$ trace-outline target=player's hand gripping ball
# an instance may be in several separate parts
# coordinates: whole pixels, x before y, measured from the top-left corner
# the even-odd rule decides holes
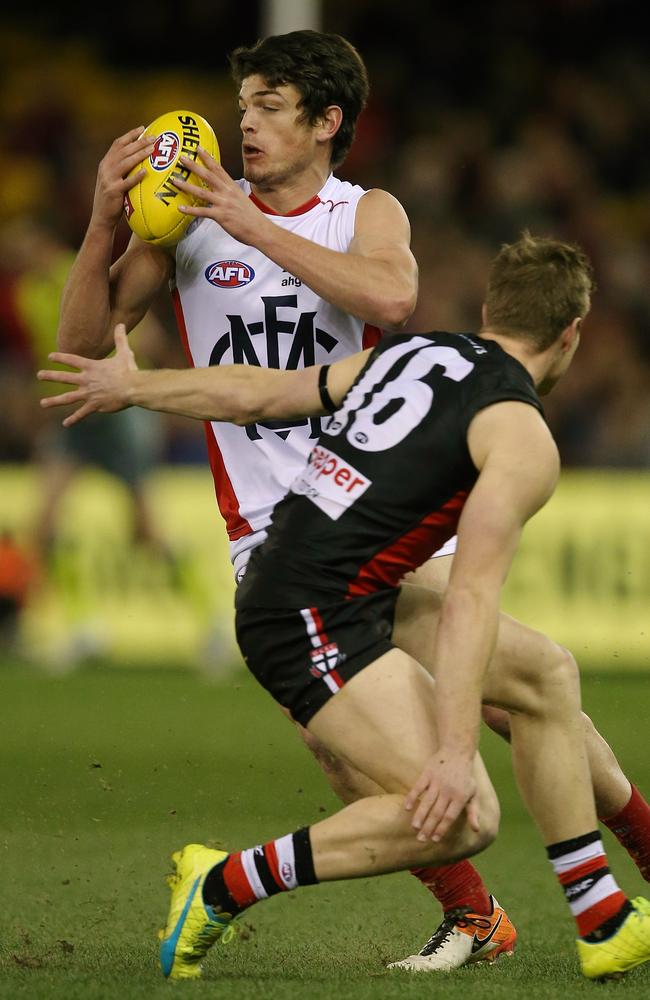
[[[124,212],[130,227],[142,240],[161,246],[173,246],[178,242],[195,217],[179,212],[178,205],[198,205],[201,201],[182,192],[171,182],[172,175],[199,186],[205,186],[199,178],[178,162],[182,154],[196,160],[199,145],[207,150],[215,160],[220,161],[219,147],[214,131],[206,120],[193,112],[182,110],[163,114],[147,127],[146,134],[156,137],[152,154],[133,168],[129,176],[144,168],[147,175],[125,195]]]

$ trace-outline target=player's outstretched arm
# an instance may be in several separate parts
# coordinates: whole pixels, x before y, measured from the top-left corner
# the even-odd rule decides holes
[[[479,821],[472,799],[471,768],[477,748],[481,711],[482,680],[496,640],[500,593],[526,521],[549,499],[556,485],[559,469],[558,450],[541,416],[532,406],[522,402],[499,402],[479,412],[470,425],[468,443],[473,462],[480,474],[466,502],[459,524],[458,545],[437,628],[434,653],[436,688],[436,708],[439,748],[408,795],[405,806],[414,811],[413,824],[423,838],[440,839],[466,805],[471,824]]]
[[[410,227],[406,213],[398,201],[386,192],[378,189],[370,191],[362,197],[357,208],[354,239],[347,253],[329,249],[279,227],[260,211],[228,174],[205,150],[199,149],[200,161],[184,163],[207,184],[207,191],[173,176],[173,183],[183,191],[198,196],[204,202],[200,205],[181,207],[184,213],[213,219],[235,238],[262,251],[265,255],[311,288],[321,297],[346,312],[383,329],[398,330],[404,326],[415,308],[417,293],[417,265],[410,249]]]
[[[135,405],[148,409],[173,413],[203,420],[224,421],[244,425],[262,420],[291,419],[322,415],[330,411],[324,406],[319,380],[322,365],[293,371],[269,369],[244,365],[229,365],[195,369],[140,371],[128,343],[125,326],[119,323],[114,334],[115,353],[111,358],[95,359],[64,352],[55,352],[49,355],[50,361],[70,366],[74,371],[41,370],[37,374],[38,380],[67,384],[75,387],[59,395],[43,398],[40,405],[45,408],[72,405],[78,407],[62,421],[64,426],[71,426],[95,412],[110,413]],[[328,368],[327,391],[332,403],[339,405],[370,354],[368,350],[340,360]]]
[[[172,260],[164,251],[146,244],[134,237],[124,255],[111,267],[115,231],[122,214],[124,195],[145,175],[142,169],[129,178],[128,173],[152,151],[153,141],[140,126],[116,139],[99,165],[91,218],[86,235],[69,275],[62,297],[57,339],[60,350],[82,354],[88,357],[105,357],[113,348],[113,330],[116,322],[124,322],[129,331],[140,321],[158,290],[171,273]]]

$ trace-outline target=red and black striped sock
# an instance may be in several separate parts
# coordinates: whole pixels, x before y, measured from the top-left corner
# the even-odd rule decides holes
[[[261,899],[305,885],[317,884],[318,880],[315,875],[309,828],[305,827],[296,832],[250,849],[231,853],[227,858],[208,873],[203,888],[203,901],[219,912],[227,912],[235,915]]]
[[[650,806],[635,786],[631,784],[631,796],[626,806],[619,812],[612,816],[600,819],[612,832],[631,857],[645,881],[650,882]]]
[[[631,905],[611,874],[607,865],[607,859],[598,830],[548,847],[547,852],[576,922],[579,936],[589,941],[597,941],[613,935],[631,910]]]
[[[477,869],[467,859],[452,864],[434,867],[411,869],[411,873],[431,892],[440,903],[444,912],[462,907],[469,907],[472,913],[483,915],[491,914],[492,908],[487,890]]]

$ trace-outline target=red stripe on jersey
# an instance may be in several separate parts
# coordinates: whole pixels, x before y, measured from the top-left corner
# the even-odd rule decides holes
[[[265,204],[252,192],[249,195],[250,200],[266,215],[287,217],[292,217],[304,214],[309,211],[317,205],[321,203],[319,196],[315,195],[306,202],[294,209],[286,213],[279,213]]]
[[[204,426],[210,467],[214,481],[216,497],[220,512],[226,523],[226,527],[229,538],[232,541],[251,533],[252,529],[248,521],[240,514],[239,503],[226,468],[212,427],[209,421],[205,421]],[[174,310],[180,337],[190,367],[195,367],[190,347],[180,296],[178,289],[173,289],[172,296]]]
[[[230,540],[234,541],[253,532],[250,524],[240,513],[239,502],[226,469],[222,454],[215,437],[214,430],[209,422],[205,422],[205,429],[210,468],[212,472],[219,509],[226,523],[226,529]]]
[[[382,338],[383,332],[380,328],[367,323],[364,326],[362,336],[362,349],[364,350],[376,346]]]
[[[564,872],[558,874],[558,879],[562,885],[567,885],[584,877],[606,866],[607,862],[606,857],[601,854],[596,857],[579,864]]]
[[[435,552],[455,533],[459,518],[467,496],[467,491],[459,491],[439,509],[428,514],[411,530],[398,538],[361,567],[356,578],[348,584],[348,598],[374,592],[385,587],[394,587],[398,585],[404,574],[418,567],[431,555]]]

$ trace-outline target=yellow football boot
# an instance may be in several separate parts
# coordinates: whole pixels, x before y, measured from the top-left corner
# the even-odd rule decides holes
[[[160,932],[160,963],[163,974],[170,979],[195,979],[201,976],[201,963],[210,947],[220,938],[231,924],[232,915],[227,913],[217,913],[203,901],[203,885],[208,872],[228,856],[226,852],[210,849],[198,844],[191,844],[171,855],[175,873],[168,877],[171,893],[170,909],[165,930]]]
[[[620,978],[625,972],[650,960],[650,902],[641,896],[631,900],[633,909],[618,930],[609,938],[600,942],[588,942],[581,939],[577,940],[578,953],[583,975],[590,979],[599,979]]]

